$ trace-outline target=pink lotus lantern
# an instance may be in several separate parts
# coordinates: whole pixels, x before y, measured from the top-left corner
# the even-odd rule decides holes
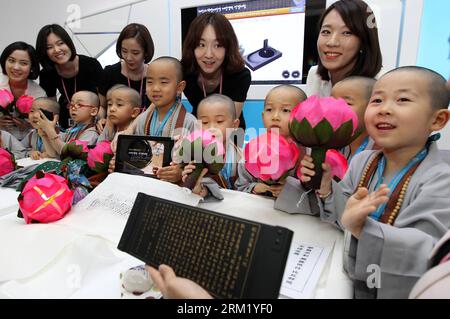
[[[49,223],[61,219],[71,208],[73,196],[73,191],[69,189],[67,180],[60,176],[40,171],[28,181],[18,198],[20,211],[27,224],[32,222]]]
[[[13,154],[2,148],[0,148],[0,176],[2,176],[14,171],[15,167],[15,163],[14,156]]]
[[[32,96],[24,95],[23,94],[16,102],[16,108],[21,116],[23,117],[27,117],[29,112],[30,112],[32,105],[32,104],[34,100]]]
[[[336,99],[332,97],[322,98],[312,96],[300,104],[291,112],[290,123],[290,131],[294,138],[301,144],[312,149],[311,155],[313,159],[316,173],[312,178],[310,182],[306,183],[306,187],[319,190],[322,176],[322,164],[325,160],[325,156],[328,149],[339,149],[348,145],[359,135],[357,115],[343,99]]]
[[[348,163],[346,158],[338,151],[333,149],[329,149],[326,153],[325,163],[329,164],[331,168],[331,171],[332,177],[336,177],[340,180],[342,180],[343,179],[348,168]],[[297,170],[297,176],[300,180],[302,174],[301,173],[301,166],[300,164]]]
[[[7,89],[3,89],[1,90],[0,91],[0,110],[5,116],[10,115],[13,111],[13,107],[14,97],[12,93],[8,90]]]
[[[109,163],[114,154],[111,148],[111,142],[107,141],[102,141],[93,148],[88,151],[87,159],[87,163],[90,168],[94,171],[98,173],[103,173],[107,172],[109,167]]]
[[[273,132],[269,132],[253,139],[247,144],[244,150],[245,163],[245,167],[249,173],[259,180],[269,185],[278,183],[282,181],[288,176],[289,171],[296,167],[300,152],[295,142],[289,141],[284,137]]]
[[[331,168],[331,172],[332,176],[337,178],[341,181],[343,179],[348,169],[348,162],[344,155],[338,151],[334,149],[331,149],[327,151],[326,156],[325,163],[329,164]]]
[[[200,175],[203,168],[208,168],[208,174],[213,175],[218,174],[224,166],[224,159],[225,153],[223,143],[215,138],[209,131],[197,130],[179,141],[175,151],[175,155],[179,164],[183,167],[192,161],[195,161],[196,168],[189,176],[184,185],[186,187],[191,189],[194,187],[197,180]]]
[[[76,159],[87,160],[88,152],[89,152],[88,143],[87,141],[75,140],[65,144],[61,152],[61,160],[65,162]]]

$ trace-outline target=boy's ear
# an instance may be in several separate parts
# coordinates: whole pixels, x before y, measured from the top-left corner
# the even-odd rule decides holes
[[[131,115],[131,116],[134,120],[141,112],[141,111],[140,107],[133,107]]]
[[[431,128],[432,131],[438,131],[444,128],[449,120],[450,116],[450,111],[447,109],[441,109],[435,112],[433,122]]]
[[[186,86],[186,81],[182,80],[184,81],[180,81],[177,86],[177,92],[181,95],[184,90]]]
[[[99,107],[93,107],[92,106],[91,111],[90,115],[93,117],[96,117],[99,111]]]
[[[234,121],[233,119],[233,128],[238,128],[240,123],[240,120],[239,119],[235,119]]]

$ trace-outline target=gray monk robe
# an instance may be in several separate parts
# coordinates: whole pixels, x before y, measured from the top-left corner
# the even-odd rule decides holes
[[[413,174],[406,192],[402,206],[393,226],[385,224],[368,217],[359,240],[351,235],[346,243],[346,267],[350,277],[354,280],[355,298],[407,298],[416,281],[426,272],[428,257],[437,241],[443,236],[450,227],[450,168],[441,158],[434,142],[430,146],[429,153]],[[322,220],[338,225],[345,207],[346,201],[354,192],[361,178],[364,169],[369,159],[376,155],[378,151],[364,151],[356,156],[352,161],[345,177],[339,184],[334,182],[332,186],[332,194],[323,202],[319,200],[310,192],[297,208],[297,204],[304,190],[298,181],[290,179],[277,200],[275,208],[290,212],[304,213],[319,212]],[[372,283],[374,276],[373,265],[378,265],[380,270],[380,277],[379,288],[369,289],[366,283],[367,278]],[[377,177],[375,173],[368,187],[371,192],[377,183]]]
[[[16,160],[24,158],[26,155],[27,150],[26,149],[19,140],[16,139],[13,135],[6,131],[0,130],[0,136],[1,144],[0,146],[5,149],[7,149],[12,153],[14,154]]]
[[[258,182],[260,181],[252,175],[251,175],[245,167],[245,163],[246,162],[242,161],[238,164],[238,178],[235,183],[235,186],[236,190],[244,192],[251,193]],[[290,170],[288,175],[291,176],[295,176],[296,174],[296,169],[291,169],[293,170]]]

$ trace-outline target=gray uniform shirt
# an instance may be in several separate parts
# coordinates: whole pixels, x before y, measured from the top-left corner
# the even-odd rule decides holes
[[[258,179],[251,175],[245,167],[245,162],[241,161],[238,165],[238,178],[235,184],[235,186],[236,190],[244,192],[251,193],[258,182]],[[288,176],[295,176],[296,171],[297,170],[294,169],[290,170]]]
[[[37,142],[38,138],[38,134],[37,129],[32,129],[21,141],[22,145],[26,148],[26,156],[29,157],[29,153],[32,151],[38,151]],[[44,153],[45,149],[44,145],[42,145],[42,146],[42,150]]]
[[[345,249],[346,253],[346,267],[350,277],[354,280],[355,298],[407,298],[409,293],[416,282],[427,270],[427,261],[434,245],[446,232],[450,227],[450,168],[441,157],[435,143],[432,143],[428,154],[412,176],[404,198],[403,204],[393,226],[379,222],[369,217],[366,222],[359,240],[352,236],[348,236]],[[339,183],[333,182],[331,195],[323,202],[316,199],[314,194],[310,192],[301,205],[297,205],[301,196],[305,191],[299,182],[290,181],[285,187],[277,200],[275,207],[293,213],[299,213],[320,214],[321,219],[338,226],[347,200],[355,190],[369,159],[376,155],[377,151],[365,151],[355,156],[344,179]],[[373,176],[368,189],[372,191],[377,182],[377,176]],[[369,288],[367,282],[375,284],[376,288]],[[377,276],[378,280],[374,281]]]
[[[99,135],[95,127],[95,126],[87,129],[83,132],[80,135],[77,139],[83,141],[87,141],[88,143],[88,145],[95,145],[99,136]],[[65,141],[65,140],[67,133],[60,133],[60,136],[63,141]],[[67,144],[69,142],[68,140]]]
[[[0,129],[1,140],[2,144],[1,147],[9,150],[10,152],[14,154],[16,160],[19,159],[24,158],[26,155],[27,150],[26,149],[19,140],[18,140],[11,134],[5,131],[1,130]]]
[[[183,128],[180,132],[176,132],[175,128],[176,124],[181,108],[180,107],[171,115],[172,119],[169,119],[162,131],[162,137],[174,137],[178,135],[182,136],[190,133],[194,131],[197,123],[197,119],[190,113],[186,112],[185,118],[183,124]],[[137,118],[137,124],[135,132],[136,135],[146,135],[145,128],[146,120],[148,115],[150,111],[149,107],[142,115]],[[156,115],[154,112],[152,116]],[[170,121],[171,125],[168,125]]]

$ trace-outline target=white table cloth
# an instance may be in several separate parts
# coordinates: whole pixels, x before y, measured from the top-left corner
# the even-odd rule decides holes
[[[17,207],[10,203],[3,208],[4,213],[0,217],[0,298],[120,298],[119,272],[142,262],[120,251],[116,248],[135,198],[138,192],[181,202],[191,205],[196,205],[200,198],[175,185],[144,177],[113,173],[90,194],[75,206],[65,218],[52,224],[36,224],[26,225],[24,221],[16,217]],[[343,270],[343,233],[331,225],[322,222],[319,218],[305,215],[291,215],[273,209],[273,199],[235,191],[223,190],[224,200],[215,202],[199,203],[199,207],[273,225],[284,226],[294,231],[293,242],[303,242],[317,245],[333,247],[314,294],[314,298],[351,298],[353,291],[352,283]],[[0,199],[12,197],[13,191],[0,188]],[[4,202],[0,201],[0,213]]]

